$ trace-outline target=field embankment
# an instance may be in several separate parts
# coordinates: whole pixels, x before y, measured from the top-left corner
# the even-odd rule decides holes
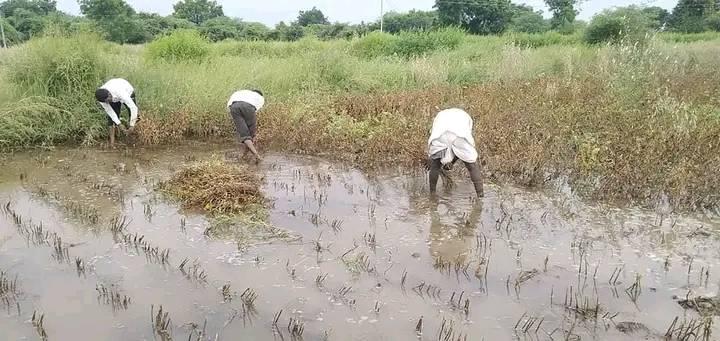
[[[232,91],[245,87],[259,87],[266,93],[269,105],[261,116],[260,140],[261,147],[328,155],[368,166],[389,162],[411,164],[421,161],[432,116],[443,106],[462,106],[476,118],[476,136],[490,174],[528,184],[539,184],[563,174],[579,189],[596,198],[653,202],[664,193],[678,206],[714,208],[720,199],[720,99],[720,41],[676,36],[660,36],[641,46],[585,46],[564,37],[458,37],[457,32],[447,31],[404,39],[373,36],[357,41],[237,42],[206,44],[189,34],[146,47],[121,47],[86,36],[41,38],[0,55],[0,148],[9,149],[64,143],[93,143],[103,138],[105,117],[92,101],[93,88],[109,77],[125,77],[136,86],[143,119],[138,138],[146,144],[171,143],[187,137],[231,136],[232,129],[223,105]],[[564,39],[548,44],[542,39]]]

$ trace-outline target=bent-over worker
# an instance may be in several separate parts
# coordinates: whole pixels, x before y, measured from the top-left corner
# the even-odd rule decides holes
[[[108,81],[95,91],[95,97],[108,116],[107,122],[109,129],[110,146],[114,147],[116,130],[119,129],[124,132],[128,132],[132,133],[139,116],[139,110],[136,104],[135,98],[135,91],[132,85],[125,79],[116,78]],[[128,124],[129,128],[127,129],[121,124],[120,115],[123,104],[130,112],[130,118]]]
[[[240,158],[244,157],[247,147],[255,157],[257,162],[262,161],[255,145],[255,140],[257,132],[257,112],[262,109],[265,103],[264,94],[259,90],[241,90],[232,94],[227,104],[228,109],[235,125],[240,151]]]
[[[434,120],[428,144],[428,153],[430,173],[429,178],[431,193],[435,193],[440,173],[451,168],[454,163],[459,159],[464,162],[475,188],[476,193],[480,197],[484,196],[482,178],[482,171],[472,132],[473,126],[473,120],[463,109],[451,108],[438,113]]]

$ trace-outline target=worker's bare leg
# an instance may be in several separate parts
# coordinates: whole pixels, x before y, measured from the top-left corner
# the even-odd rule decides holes
[[[253,141],[250,139],[248,139],[244,141],[244,144],[256,158],[256,162],[257,160],[259,162],[261,158],[255,146]]]
[[[482,167],[480,164],[480,160],[476,161],[478,162],[470,163],[465,162],[465,164],[475,188],[477,194],[479,198],[484,196],[482,173]]]
[[[442,164],[440,159],[434,159],[430,161],[430,163],[429,184],[431,193],[435,193],[436,191],[438,180],[441,173]]]
[[[115,144],[115,139],[116,129],[115,125],[111,125],[109,128],[108,135],[109,133],[109,139],[110,147],[113,148],[114,148]]]

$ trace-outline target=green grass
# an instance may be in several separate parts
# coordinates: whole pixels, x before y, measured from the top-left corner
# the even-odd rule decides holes
[[[720,40],[720,32],[705,32],[703,33],[665,33],[659,34],[660,39],[667,42],[680,43],[687,43],[703,41],[713,41]]]

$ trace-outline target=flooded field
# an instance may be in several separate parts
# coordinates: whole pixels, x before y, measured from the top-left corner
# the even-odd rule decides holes
[[[184,164],[225,154],[229,146],[195,144],[171,149],[116,151],[77,149],[0,156],[0,324],[1,340],[448,340],[719,340],[718,301],[720,258],[720,218],[678,214],[662,203],[653,211],[583,203],[564,185],[552,191],[531,191],[506,185],[486,184],[486,197],[476,201],[463,168],[454,175],[458,186],[430,199],[424,174],[408,175],[392,169],[369,175],[349,167],[310,157],[271,155],[256,169],[264,176],[264,193],[272,199],[269,222],[240,230],[228,222],[209,219],[197,212],[188,212],[156,192],[154,187]]]

